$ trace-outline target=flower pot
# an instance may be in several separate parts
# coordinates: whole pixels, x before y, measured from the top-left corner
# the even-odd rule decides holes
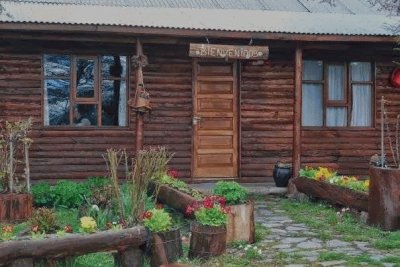
[[[400,203],[399,199],[400,193],[400,170],[396,169],[376,167],[371,166],[369,170],[370,178],[368,216],[368,223],[371,225],[375,225],[387,230],[395,230],[400,229]]]
[[[254,211],[254,201],[250,201],[244,204],[236,205],[229,206],[230,212],[227,216],[227,236],[226,240],[228,244],[234,241],[245,241],[248,243],[255,243],[255,234]]]
[[[279,163],[275,165],[273,172],[273,176],[275,183],[277,187],[287,187],[289,179],[292,177],[292,168],[290,164],[279,164]]]
[[[0,222],[16,222],[26,220],[30,218],[32,214],[32,201],[33,203],[32,195],[28,194],[5,193],[7,194],[0,194]]]
[[[179,229],[175,229],[170,231],[164,232],[152,233],[151,240],[151,254],[150,263],[152,267],[157,267],[161,265],[166,265],[174,262],[183,255],[181,237]]]
[[[195,258],[206,259],[212,257],[221,255],[225,252],[226,248],[226,226],[208,226],[202,225],[194,221],[191,226],[191,235],[189,253],[189,258],[191,259]]]

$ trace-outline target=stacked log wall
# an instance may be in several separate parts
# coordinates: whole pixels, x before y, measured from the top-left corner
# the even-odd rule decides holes
[[[63,178],[70,179],[81,179],[89,177],[106,175],[106,166],[102,154],[109,148],[127,148],[129,153],[133,153],[135,147],[134,124],[135,120],[131,110],[129,120],[130,127],[107,129],[103,128],[85,129],[74,127],[68,128],[44,127],[42,120],[42,54],[37,52],[24,54],[14,52],[10,53],[2,52],[0,56],[0,121],[14,121],[29,117],[33,117],[34,125],[31,136],[34,141],[30,149],[31,165],[31,175],[33,180],[54,180]],[[134,77],[131,70],[130,77],[130,98],[133,98]]]
[[[192,113],[193,109],[192,98],[192,59],[188,57],[188,45],[166,45],[144,44],[144,52],[148,57],[149,64],[144,68],[144,78],[145,88],[150,92],[152,111],[148,116],[146,115],[144,125],[144,141],[145,145],[156,146],[166,146],[174,155],[168,167],[176,168],[179,172],[179,177],[183,179],[190,178],[191,174],[192,144]]]
[[[241,173],[243,181],[254,182],[258,181],[263,182],[271,181],[273,169],[275,164],[278,160],[289,163],[292,161],[293,137],[293,128],[294,82],[294,71],[293,60],[288,56],[287,58],[279,59],[272,58],[260,65],[248,62],[242,64],[241,79]]]

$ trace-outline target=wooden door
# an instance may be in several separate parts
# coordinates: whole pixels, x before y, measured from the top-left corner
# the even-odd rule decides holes
[[[192,176],[195,178],[234,178],[238,177],[238,158],[237,95],[237,62],[218,62],[194,61],[194,96],[193,127],[194,132],[193,141],[193,161]]]

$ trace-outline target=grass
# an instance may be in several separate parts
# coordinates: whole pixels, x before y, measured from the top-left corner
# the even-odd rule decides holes
[[[369,242],[375,248],[383,250],[394,250],[400,249],[400,231],[390,232],[384,231],[374,227],[369,226],[357,220],[353,215],[348,213],[340,214],[331,206],[325,203],[308,201],[295,201],[285,199],[278,203],[281,209],[287,211],[290,217],[297,222],[303,223],[312,228],[317,232],[319,238],[323,240],[328,240],[337,235],[341,235],[344,241],[360,241]]]

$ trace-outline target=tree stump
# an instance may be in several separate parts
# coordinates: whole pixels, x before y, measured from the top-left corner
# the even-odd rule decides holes
[[[205,226],[195,222],[191,226],[191,237],[190,242],[189,255],[188,255],[190,259],[196,258],[205,259],[212,257],[221,255],[225,252],[226,248],[226,225],[217,227],[213,226]]]
[[[4,194],[0,194],[0,222],[16,222],[26,220],[30,218],[32,214],[32,204],[33,200],[32,195],[28,194],[23,194],[8,193]]]
[[[398,169],[383,168],[371,166],[369,170],[370,176],[370,184],[368,214],[368,224],[378,226],[385,230],[393,230],[400,229],[400,170]]]
[[[255,234],[254,211],[254,203],[255,202],[251,201],[245,204],[229,206],[231,211],[228,215],[227,222],[227,237],[226,239],[227,243],[231,243],[233,241],[245,241],[249,243],[254,243],[255,239]]]
[[[120,267],[142,267],[143,265],[143,251],[138,248],[132,247],[118,252],[114,257],[114,262],[115,266]]]
[[[175,229],[170,231],[165,232],[153,233],[151,241],[151,260],[150,262],[152,267],[159,267],[160,265],[173,263],[180,257],[183,255],[181,237],[179,229]]]

